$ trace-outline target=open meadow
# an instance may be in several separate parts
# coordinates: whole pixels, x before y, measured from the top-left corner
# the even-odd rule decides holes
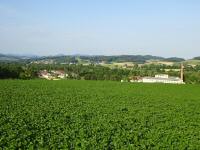
[[[99,149],[200,149],[200,85],[179,85],[157,84],[139,84],[123,83],[107,81],[86,81],[64,80],[57,81],[35,80],[24,81],[22,80],[0,80],[0,148],[5,149],[92,149],[90,150]]]

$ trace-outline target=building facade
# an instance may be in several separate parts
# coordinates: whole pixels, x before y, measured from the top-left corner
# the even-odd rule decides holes
[[[158,74],[160,75],[155,75],[155,77],[143,77],[143,78],[139,80],[139,82],[148,83],[163,83],[178,84],[184,84],[183,80],[178,77],[169,77],[168,75],[164,74]]]

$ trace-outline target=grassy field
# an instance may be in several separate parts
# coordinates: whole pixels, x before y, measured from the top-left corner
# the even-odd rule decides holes
[[[102,63],[99,65],[105,66],[103,67],[116,68],[125,68],[123,67],[127,68],[131,68],[134,67],[135,64],[132,62],[120,62],[122,63],[117,62],[114,62],[110,63]]]
[[[137,84],[97,81],[56,81],[34,80],[27,81],[9,80],[0,80],[0,148],[5,149],[85,149],[179,149],[200,149],[200,85],[175,85],[153,84]]]
[[[183,63],[191,65],[195,65],[193,66],[197,65],[200,65],[200,60],[187,60],[183,62]]]

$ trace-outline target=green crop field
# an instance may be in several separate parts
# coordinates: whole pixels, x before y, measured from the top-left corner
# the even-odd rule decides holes
[[[136,84],[112,82],[100,81],[56,81],[34,80],[27,81],[13,80],[0,80],[0,148],[5,149],[83,149],[89,150],[100,149],[175,149],[179,150],[184,149],[200,149],[200,85],[176,85],[154,84]]]

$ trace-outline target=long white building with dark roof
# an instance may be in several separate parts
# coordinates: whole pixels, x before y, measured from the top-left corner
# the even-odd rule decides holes
[[[159,74],[154,76],[156,77],[145,77],[139,78],[135,80],[133,79],[129,81],[131,82],[136,82],[151,83],[162,83],[177,84],[185,84],[184,80],[183,82],[184,74],[184,67],[182,63],[181,65],[180,74],[180,78],[178,77],[170,77],[169,75],[165,74]]]
[[[178,77],[169,77],[168,75],[164,74],[158,74],[160,75],[155,75],[155,77],[143,77],[143,78],[139,80],[139,82],[148,83],[164,83],[179,84],[184,84],[183,80]]]

